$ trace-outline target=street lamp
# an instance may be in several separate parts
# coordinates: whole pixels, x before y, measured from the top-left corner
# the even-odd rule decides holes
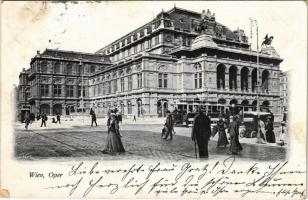
[[[252,38],[252,30],[254,26],[256,28],[257,42],[257,89],[256,87],[257,91],[257,114],[259,119],[260,104],[259,97],[259,90],[260,86],[259,77],[259,52],[258,35],[258,24],[257,20],[250,18],[249,17],[250,22],[250,26],[251,30],[250,35],[251,33],[250,37]]]

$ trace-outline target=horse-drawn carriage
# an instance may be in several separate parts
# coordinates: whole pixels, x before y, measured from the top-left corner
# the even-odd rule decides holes
[[[270,117],[271,118],[273,117],[271,113],[265,112],[247,111],[240,116],[241,118],[241,122],[242,122],[239,129],[240,133],[240,136],[243,137],[252,138],[257,136],[257,130],[258,126],[257,121],[258,115],[262,121],[266,122],[266,119]]]

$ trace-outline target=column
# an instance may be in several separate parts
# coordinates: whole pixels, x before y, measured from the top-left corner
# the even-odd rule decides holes
[[[241,91],[241,70],[239,69],[238,68],[236,74],[236,78],[237,90],[235,91]]]
[[[251,87],[252,82],[252,78],[251,73],[252,72],[248,71],[248,91],[251,92],[252,92],[252,85]]]
[[[232,66],[225,66],[225,89],[228,90],[229,90],[229,68]]]

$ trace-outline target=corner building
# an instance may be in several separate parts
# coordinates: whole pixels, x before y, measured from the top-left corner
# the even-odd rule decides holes
[[[88,79],[90,75],[102,69],[106,66],[110,65],[110,61],[104,56],[98,54],[94,54],[59,50],[46,49],[43,53],[38,52],[31,60],[30,64],[31,68],[27,70],[28,76],[28,82],[30,94],[28,98],[28,102],[30,106],[30,112],[36,115],[43,112],[49,115],[57,115],[55,114],[68,115],[79,114],[83,112],[89,111],[90,104]]]
[[[93,107],[98,115],[105,115],[109,109],[116,107],[126,116],[162,117],[166,115],[166,111],[175,109],[186,112],[194,112],[201,104],[210,112],[249,110],[256,110],[258,93],[261,109],[269,109],[275,114],[279,114],[280,86],[279,78],[280,72],[279,66],[282,60],[272,46],[262,47],[259,53],[259,67],[257,67],[257,52],[251,50],[248,39],[243,30],[239,29],[232,31],[224,25],[216,21],[215,14],[207,10],[199,13],[175,7],[168,11],[159,13],[155,19],[97,51],[96,54],[104,56],[110,60],[111,64],[105,66],[99,71],[89,74],[87,84],[89,88],[88,98],[90,107]]]

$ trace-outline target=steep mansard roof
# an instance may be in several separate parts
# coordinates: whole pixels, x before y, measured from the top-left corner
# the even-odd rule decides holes
[[[163,17],[164,18],[169,18],[173,21],[174,29],[177,30],[184,30],[185,32],[197,34],[194,29],[195,29],[194,24],[192,24],[193,19],[194,20],[201,20],[203,15],[205,14],[206,16],[210,13],[200,13],[180,8],[175,7],[170,10],[165,12],[163,11],[158,14],[156,18],[142,26],[130,32],[124,36],[114,41],[113,42],[97,51],[96,53],[103,53],[103,49],[109,48],[120,43],[124,40],[133,35],[140,32],[141,30],[146,29],[153,23],[159,19]],[[213,21],[215,24],[215,33],[217,30],[217,28],[220,28],[222,33],[225,37],[223,38],[229,41],[239,41],[239,36],[240,34],[246,38],[242,41],[240,42],[247,43],[248,38],[246,37],[245,36],[243,31],[241,30],[232,31],[227,27],[220,23],[216,22],[215,17],[214,15]],[[211,12],[209,17],[213,17],[212,16]]]
[[[72,51],[59,50],[53,49],[47,49],[42,53],[40,54],[38,51],[38,55],[37,53],[36,57],[38,56],[44,58],[56,58],[61,59],[78,60],[92,62],[97,62],[104,63],[108,64],[111,63],[109,57],[100,54],[88,53]]]

